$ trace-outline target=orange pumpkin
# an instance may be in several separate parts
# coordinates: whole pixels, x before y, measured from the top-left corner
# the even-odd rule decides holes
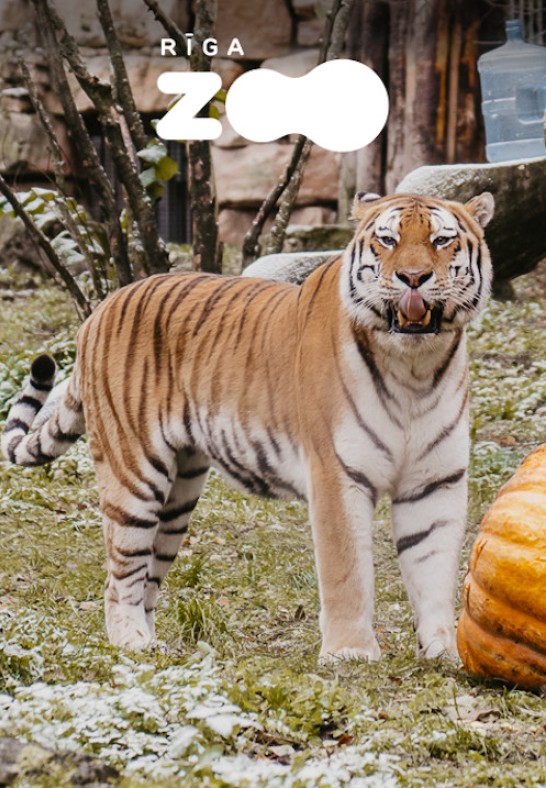
[[[459,621],[457,637],[459,653],[465,667],[470,673],[486,678],[497,678],[530,690],[546,685],[546,443],[526,458],[509,481],[503,486],[484,518],[472,550],[463,592],[464,607]]]

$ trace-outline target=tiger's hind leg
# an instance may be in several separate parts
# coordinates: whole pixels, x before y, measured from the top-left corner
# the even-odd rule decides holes
[[[145,649],[151,643],[153,636],[147,622],[145,610],[145,585],[153,555],[154,541],[158,527],[160,510],[168,496],[176,471],[174,453],[170,459],[169,467],[158,462],[151,468],[148,461],[140,472],[129,473],[108,462],[102,456],[99,460],[94,452],[100,496],[100,506],[103,518],[104,535],[107,555],[107,577],[104,594],[106,626],[109,639],[112,645],[137,650]]]
[[[180,451],[177,455],[177,473],[172,485],[168,499],[159,513],[159,520],[147,571],[144,595],[144,601],[147,625],[152,637],[155,637],[155,625],[154,620],[160,586],[176,556],[187,530],[190,518],[206,482],[209,469],[209,461],[204,453],[187,448]]]

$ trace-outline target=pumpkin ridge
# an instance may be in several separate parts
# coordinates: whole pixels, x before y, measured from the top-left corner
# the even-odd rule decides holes
[[[458,635],[458,644],[463,663],[469,672],[485,678],[497,678],[526,689],[532,689],[546,685],[546,658],[541,659],[532,649],[515,643],[507,638],[492,635],[477,624],[470,616],[467,611],[463,611],[459,624]]]
[[[474,575],[472,583],[465,584],[464,595],[465,606],[472,618],[484,629],[494,634],[498,634],[507,637],[515,637],[529,647],[546,657],[546,615],[539,616],[535,613],[531,614],[525,610],[516,609],[503,600],[491,595],[488,589],[483,586]]]
[[[479,581],[481,586],[493,595],[517,610],[529,610],[538,618],[546,620],[546,555],[539,555],[539,551],[527,550],[521,545],[515,545],[509,541],[487,533],[485,540],[477,542],[479,553],[476,559],[471,554],[470,563],[470,575]],[[532,559],[529,558],[529,552],[533,553]]]

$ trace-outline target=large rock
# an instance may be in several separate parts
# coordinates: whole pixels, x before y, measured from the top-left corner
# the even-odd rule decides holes
[[[124,56],[125,64],[137,108],[142,114],[165,113],[168,105],[174,97],[160,92],[157,86],[157,80],[160,74],[170,71],[188,71],[188,60],[181,57],[165,57],[131,53]],[[244,70],[242,66],[234,61],[223,58],[218,58],[213,61],[213,70],[221,76],[223,86],[227,89]],[[90,55],[85,58],[86,65],[91,74],[106,82],[110,82],[110,62],[106,53]],[[74,77],[69,77],[78,110],[83,113],[93,109],[93,104]],[[62,109],[57,95],[50,94],[47,99],[47,105],[51,112],[61,113]]]
[[[169,70],[188,71],[187,61],[182,58],[168,58],[157,56],[145,56],[131,52],[124,57],[126,69],[133,92],[137,109],[143,113],[166,112],[167,107],[173,97],[162,93],[157,87],[157,80],[160,74]],[[110,62],[107,54],[97,54],[85,57],[86,66],[91,74],[106,82],[110,82]],[[74,77],[70,76],[69,80],[78,110],[83,113],[88,112],[94,109],[94,105]],[[52,92],[47,96],[46,103],[49,110],[57,114],[62,114],[62,108],[58,97]]]
[[[42,174],[53,171],[52,157],[47,136],[37,116],[35,115],[2,111],[0,115],[0,139],[2,143],[0,147],[0,172],[11,172],[19,174],[38,173]],[[64,125],[60,122],[55,124],[57,138],[62,150],[68,153],[70,149]]]
[[[299,225],[293,224],[288,226],[283,249],[287,252],[297,252],[339,249],[347,246],[354,234],[355,230],[354,226],[341,224],[319,225]]]
[[[228,90],[236,79],[244,73],[245,69],[239,62],[231,59],[215,57],[212,62],[212,71],[219,74],[222,79],[222,85],[225,90]]]
[[[314,18],[316,14],[316,0],[292,0],[292,6],[296,15],[300,19],[307,19]]]
[[[213,145],[223,148],[232,148],[230,149],[245,147],[249,144],[247,140],[234,130],[229,121],[226,114],[222,114],[220,120],[222,127],[222,133],[217,139],[213,141]]]
[[[225,243],[235,246],[241,246],[245,235],[251,225],[257,210],[244,210],[225,208],[219,212],[219,223],[220,239]],[[335,210],[320,206],[306,206],[294,210],[291,217],[292,222],[296,224],[315,225],[329,224],[335,220]],[[264,232],[268,232],[271,226],[271,220],[267,220]]]
[[[162,26],[157,22],[141,0],[112,0],[111,8],[118,37],[125,46],[140,47],[158,43],[160,39],[168,37]],[[74,2],[74,0],[55,0],[55,7],[78,44],[93,47],[105,46],[104,35],[97,15],[96,2]],[[178,25],[183,32],[188,28],[187,4],[176,0],[161,0],[161,7]]]
[[[299,22],[298,26],[297,41],[298,45],[303,46],[311,46],[315,47],[319,44],[324,32],[324,21],[317,19],[306,19]]]
[[[120,778],[117,770],[92,756],[82,753],[56,752],[37,744],[25,742],[11,737],[0,738],[0,785],[5,786],[15,783],[29,785],[46,785],[70,784],[76,786],[105,786]]]
[[[417,168],[402,180],[395,191],[429,195],[463,202],[484,191],[490,191],[495,197],[495,216],[486,229],[486,238],[491,251],[496,281],[510,279],[531,271],[546,255],[546,158],[521,160],[499,164],[463,164],[428,166]]]
[[[259,60],[289,53],[291,44],[291,20],[287,4],[278,0],[230,0],[230,2],[221,2],[217,4],[217,15],[215,27],[215,34],[221,48],[224,52],[234,37],[239,39],[244,50],[244,56],[240,59],[251,60]]]
[[[268,192],[281,175],[292,154],[292,145],[274,142],[250,144],[246,147],[233,150],[213,146],[212,153],[217,184],[219,204],[223,207],[254,208],[259,206]],[[303,181],[298,195],[297,206],[323,203],[332,206],[336,203],[340,163],[338,154],[314,146],[306,166]]]
[[[33,270],[43,268],[43,262],[37,247],[30,237],[24,226],[20,220],[7,215],[0,215],[0,267],[14,266],[18,269]]]
[[[267,68],[278,72],[289,77],[299,77],[303,76],[313,69],[318,64],[319,53],[319,49],[309,49],[282,57],[278,57],[265,60],[261,65],[261,68]]]
[[[255,277],[300,284],[320,265],[332,257],[342,254],[343,249],[329,252],[289,253],[272,254],[261,257],[245,268],[241,276],[248,277]]]
[[[32,6],[30,0],[3,0],[0,3],[0,32],[4,33],[8,31],[18,32],[27,23],[32,16]]]
[[[33,108],[28,91],[25,87],[10,87],[0,90],[0,111],[8,112],[27,113],[33,112]]]

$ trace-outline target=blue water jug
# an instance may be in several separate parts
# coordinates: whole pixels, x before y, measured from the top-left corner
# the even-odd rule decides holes
[[[485,123],[487,160],[491,162],[546,156],[545,131],[546,91],[546,47],[524,43],[520,20],[506,21],[507,43],[481,56],[478,61],[482,92],[482,107]]]

